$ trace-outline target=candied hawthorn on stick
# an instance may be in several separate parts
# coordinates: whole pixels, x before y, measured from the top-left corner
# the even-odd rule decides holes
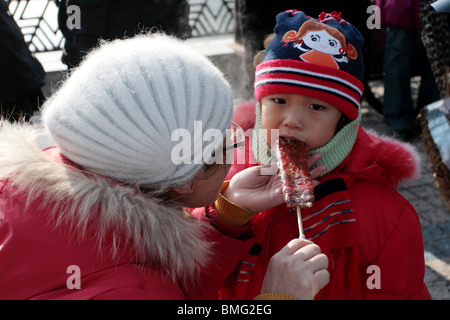
[[[308,170],[306,162],[306,147],[304,143],[300,141],[283,137],[279,137],[278,160],[279,173],[282,181],[282,186],[283,192],[287,206],[291,208],[308,208],[312,207],[314,200],[314,188]]]
[[[314,188],[308,170],[306,160],[306,147],[304,143],[300,141],[283,137],[280,137],[279,142],[279,146],[277,151],[278,155],[278,161],[279,173],[281,178],[284,197],[285,202],[289,208],[296,208],[297,214],[299,232],[299,236],[301,239],[305,239],[302,223],[301,212],[300,208],[308,208],[312,207],[314,200]]]

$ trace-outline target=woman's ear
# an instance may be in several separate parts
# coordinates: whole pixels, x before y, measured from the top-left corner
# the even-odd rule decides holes
[[[194,191],[195,187],[195,184],[191,181],[188,182],[188,183],[178,186],[172,188],[175,192],[181,195],[185,195],[190,194]]]

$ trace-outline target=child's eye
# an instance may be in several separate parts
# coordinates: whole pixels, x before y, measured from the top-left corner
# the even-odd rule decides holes
[[[312,104],[308,107],[312,110],[316,111],[320,111],[325,109],[327,108],[323,106],[318,104]]]
[[[272,101],[277,104],[286,104],[286,100],[281,98],[273,98]]]

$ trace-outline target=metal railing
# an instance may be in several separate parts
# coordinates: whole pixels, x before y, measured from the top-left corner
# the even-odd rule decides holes
[[[4,1],[8,4],[10,13],[14,18],[21,29],[25,40],[30,50],[35,53],[55,51],[63,50],[64,40],[62,33],[58,28],[57,18],[58,12],[58,0],[0,0]],[[235,0],[189,0],[190,8],[189,22],[192,29],[192,37],[197,37],[227,34],[233,33],[234,23],[234,18]]]
[[[190,8],[190,14],[189,19],[193,37],[209,36],[233,33],[234,29],[234,18],[235,0],[189,0]]]

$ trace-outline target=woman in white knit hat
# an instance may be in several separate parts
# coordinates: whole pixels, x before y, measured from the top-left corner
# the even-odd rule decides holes
[[[46,103],[42,112],[43,130],[24,124],[0,124],[0,299],[215,299],[217,290],[254,243],[250,224],[234,227],[232,213],[228,212],[226,200],[221,196],[212,206],[230,166],[223,162],[222,150],[235,148],[242,141],[226,139],[233,111],[231,89],[219,70],[180,41],[161,35],[143,36],[106,43],[91,53]],[[321,288],[327,282],[326,257],[319,254],[318,247],[308,241],[294,240],[274,258],[273,266],[286,266],[282,272],[275,271],[268,274],[262,294],[283,293],[299,298]],[[233,179],[233,188],[249,195],[247,202],[240,205],[250,212],[258,212],[283,201],[279,188],[266,188],[280,185],[277,176],[261,176],[258,169],[252,168]],[[44,150],[40,149],[37,142],[45,134],[50,135],[55,145]],[[208,206],[188,214],[182,207],[196,207]],[[320,271],[321,277],[317,279],[316,271]],[[303,265],[306,271],[298,273]]]

